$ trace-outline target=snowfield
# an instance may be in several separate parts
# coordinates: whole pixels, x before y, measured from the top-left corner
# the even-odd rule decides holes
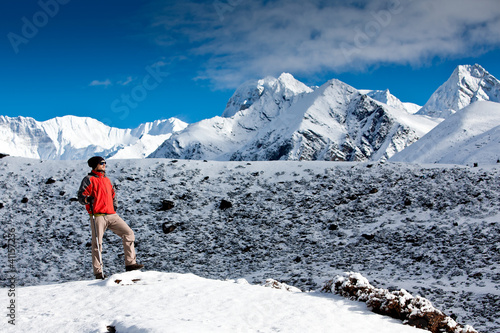
[[[70,330],[100,332],[111,324],[128,332],[155,331],[167,324],[178,330],[290,332],[321,331],[370,332],[369,313],[363,303],[352,303],[332,295],[309,293],[290,293],[223,281],[244,279],[253,284],[263,285],[268,277],[306,291],[316,291],[335,276],[348,271],[359,272],[376,287],[404,290],[429,299],[436,308],[481,332],[498,332],[500,307],[500,165],[471,167],[452,165],[423,165],[399,163],[349,163],[290,161],[260,162],[214,162],[161,159],[129,160],[108,160],[108,175],[117,186],[118,212],[135,232],[138,261],[146,265],[142,284],[126,286],[112,285],[114,276],[105,283],[93,280],[90,258],[90,226],[84,208],[74,199],[81,180],[89,171],[85,161],[51,161],[6,157],[0,160],[0,207],[2,235],[15,229],[16,277],[20,324],[24,319],[29,330],[37,326],[53,332],[59,323]],[[108,275],[124,272],[121,240],[109,231],[104,236],[104,265]],[[341,325],[343,316],[359,328],[321,325]],[[382,318],[381,326],[391,331],[394,320]],[[260,316],[254,326],[248,326],[248,317]],[[104,310],[95,309],[98,299],[104,299]],[[414,329],[397,324],[394,332]],[[5,244],[0,250],[1,258],[8,258]],[[2,259],[2,272],[8,271],[8,261]],[[2,298],[7,305],[6,290],[2,288]],[[251,310],[233,304],[248,304]],[[311,330],[304,329],[305,325],[313,325]],[[386,332],[377,327],[373,332]]]
[[[144,332],[217,332],[221,333],[256,332],[332,332],[399,333],[426,332],[422,330],[403,325],[400,321],[372,313],[363,303],[351,301],[339,296],[328,294],[291,292],[251,285],[242,281],[220,281],[205,279],[189,274],[164,273],[150,271],[116,274],[104,281],[91,280],[53,285],[20,288],[21,309],[18,314],[19,319],[14,328],[3,320],[0,326],[2,332],[92,332],[99,333],[108,332],[107,326],[113,326],[117,332],[137,333]],[[132,279],[141,279],[134,283]]]

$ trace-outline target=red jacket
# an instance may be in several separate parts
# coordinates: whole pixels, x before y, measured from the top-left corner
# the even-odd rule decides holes
[[[93,206],[95,214],[115,214],[114,203],[115,192],[112,184],[109,178],[106,177],[104,173],[92,171],[82,180],[78,194],[78,199],[81,204],[86,204],[87,211],[91,214],[90,205],[85,202],[86,198],[90,197],[94,198]]]

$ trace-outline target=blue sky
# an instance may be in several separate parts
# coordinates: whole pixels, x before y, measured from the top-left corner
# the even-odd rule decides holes
[[[3,0],[0,5],[0,23],[2,38],[0,45],[0,99],[1,115],[32,117],[40,121],[63,115],[89,116],[119,128],[133,128],[144,122],[175,117],[190,123],[222,114],[226,103],[236,88],[245,81],[288,72],[307,85],[320,85],[332,78],[337,78],[359,89],[388,89],[403,101],[423,105],[435,89],[447,79],[457,65],[478,63],[496,77],[500,79],[500,5],[497,0],[377,0],[373,1],[277,0],[212,0],[208,1],[112,0]]]

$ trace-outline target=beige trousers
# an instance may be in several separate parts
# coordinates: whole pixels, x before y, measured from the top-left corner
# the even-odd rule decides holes
[[[116,214],[109,214],[111,215],[97,216],[95,217],[95,221],[97,229],[99,243],[99,247],[102,251],[102,241],[104,233],[108,228],[121,238],[123,244],[125,261],[125,265],[131,265],[136,263],[136,257],[134,245],[135,238],[133,230]],[[99,258],[99,253],[96,241],[94,226],[91,224],[92,236],[92,262],[94,274],[102,273]],[[91,222],[92,224],[92,217]]]

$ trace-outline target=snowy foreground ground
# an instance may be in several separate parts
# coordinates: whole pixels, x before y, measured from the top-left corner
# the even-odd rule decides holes
[[[161,312],[160,320],[183,324],[179,312],[170,313],[171,305],[166,301],[160,308],[147,300],[162,296],[170,287],[207,289],[231,300],[256,305],[253,311],[237,311],[237,306],[211,305],[208,300],[188,302],[189,298],[166,295],[162,297],[200,307],[189,316],[197,326],[197,317],[220,318],[227,309],[240,314],[227,330],[231,331],[243,321],[242,317],[264,316],[262,328],[286,331],[288,326],[268,326],[274,311],[280,311],[279,323],[290,325],[283,317],[300,324],[303,308],[327,308],[326,302],[333,308],[306,322],[314,326],[337,316],[340,301],[354,312],[366,317],[365,305],[343,301],[331,295],[277,293],[258,286],[271,278],[307,292],[319,290],[325,282],[344,272],[359,272],[377,288],[402,289],[429,299],[436,308],[483,333],[500,332],[500,165],[472,167],[449,165],[415,165],[399,163],[265,162],[213,162],[158,159],[134,160],[108,160],[108,175],[117,186],[118,212],[135,232],[138,261],[146,266],[146,271],[197,275],[166,275],[151,272],[140,286],[110,286],[94,282],[90,261],[90,234],[88,216],[75,198],[80,181],[89,171],[85,161],[44,161],[10,157],[0,158],[0,228],[3,239],[15,237],[15,245],[10,247],[4,242],[0,248],[2,280],[13,264],[20,323],[32,315],[29,325],[50,321],[50,315],[89,313],[66,306],[38,311],[36,307],[47,306],[67,289],[59,301],[85,305],[96,300],[78,295],[105,295],[123,290],[131,305],[149,303],[141,309],[145,314],[119,317],[118,310],[127,302],[121,298],[106,306],[102,321],[89,320],[88,325],[110,325],[115,321],[117,327],[155,328],[157,314]],[[108,275],[124,272],[121,240],[109,231],[104,236],[104,261]],[[287,301],[272,305],[273,298],[252,299],[255,290],[261,293],[322,304],[288,308]],[[241,278],[256,286],[243,286],[225,281]],[[218,320],[205,319],[209,325],[225,324]],[[8,253],[13,248],[16,254],[10,263]],[[2,289],[3,302],[8,302],[6,289]],[[3,288],[10,282],[3,280]]]
[[[245,280],[231,281],[218,281],[201,278],[191,274],[164,273],[149,271],[116,274],[104,281],[93,280],[34,287],[19,288],[19,308],[17,324],[14,329],[3,320],[0,326],[0,332],[92,332],[99,333],[108,332],[107,326],[114,326],[117,332],[135,333],[146,332],[216,332],[220,333],[257,332],[314,332],[385,333],[426,332],[403,324],[399,321],[372,313],[364,303],[356,302],[330,294],[292,292],[248,284]],[[142,279],[134,283],[132,279]],[[121,279],[119,284],[114,282]]]

